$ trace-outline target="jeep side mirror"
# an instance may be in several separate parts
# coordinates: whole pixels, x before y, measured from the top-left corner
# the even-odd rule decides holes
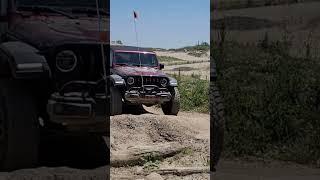
[[[160,70],[164,69],[164,64],[160,64]]]

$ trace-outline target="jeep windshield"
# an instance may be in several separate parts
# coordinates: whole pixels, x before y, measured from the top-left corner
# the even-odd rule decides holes
[[[140,62],[141,62],[141,66],[152,67],[157,67],[158,65],[158,61],[156,55],[152,53],[133,52],[115,52],[115,56],[114,59],[113,64],[118,65],[136,66],[140,66]]]

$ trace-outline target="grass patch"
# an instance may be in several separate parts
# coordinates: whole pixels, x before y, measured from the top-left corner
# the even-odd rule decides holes
[[[201,77],[196,75],[192,76],[185,76],[171,75],[176,78],[178,82],[178,88],[180,93],[181,99],[180,101],[181,105],[181,109],[184,111],[192,111],[204,113],[208,113],[209,111],[209,81],[203,80],[199,78]]]
[[[156,170],[154,169],[159,169],[161,161],[157,160],[155,161],[149,161],[144,164],[143,169],[147,171]]]
[[[186,148],[182,150],[184,151],[180,152],[184,155],[192,155],[194,152],[195,151],[191,148]]]

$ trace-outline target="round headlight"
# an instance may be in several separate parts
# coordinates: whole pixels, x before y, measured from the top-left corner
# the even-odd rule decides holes
[[[165,78],[162,78],[160,81],[161,86],[163,87],[167,86],[168,82],[169,81]]]
[[[62,72],[68,72],[73,71],[77,64],[77,57],[75,53],[73,51],[69,50],[65,50],[60,52],[56,55],[56,65],[57,69],[61,71]]]
[[[134,78],[132,77],[128,77],[127,79],[127,83],[130,85],[134,84]]]

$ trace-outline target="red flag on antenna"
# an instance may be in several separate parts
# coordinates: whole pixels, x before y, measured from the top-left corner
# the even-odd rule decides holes
[[[137,12],[134,11],[134,18],[135,20],[138,19],[138,15]]]

